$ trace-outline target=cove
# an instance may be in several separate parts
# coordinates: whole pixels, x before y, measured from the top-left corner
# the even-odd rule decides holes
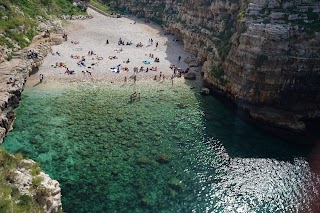
[[[310,149],[291,145],[267,134],[244,122],[212,96],[202,96],[188,85],[181,82],[174,85],[169,80],[162,82],[140,82],[136,85],[115,83],[114,84],[72,83],[56,86],[26,86],[20,105],[16,110],[17,117],[13,130],[5,139],[3,146],[11,152],[20,152],[25,156],[40,162],[44,171],[61,183],[64,212],[73,212],[284,212],[307,211],[313,206],[318,193],[319,177],[312,173],[306,158]],[[134,91],[141,92],[141,100],[130,103],[129,96]]]

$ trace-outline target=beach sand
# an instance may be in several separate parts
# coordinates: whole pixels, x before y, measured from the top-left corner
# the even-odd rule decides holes
[[[156,74],[159,82],[160,71],[169,80],[174,72],[169,66],[173,64],[185,71],[188,66],[183,60],[191,54],[184,51],[181,42],[174,41],[174,35],[164,35],[164,31],[157,25],[150,23],[146,23],[134,17],[124,18],[113,18],[104,16],[88,8],[88,13],[93,15],[93,19],[81,20],[72,20],[66,27],[68,34],[68,40],[57,46],[52,46],[53,53],[59,52],[61,54],[49,54],[45,59],[38,72],[28,78],[28,84],[36,84],[39,80],[39,74],[44,74],[44,83],[49,84],[71,82],[107,82],[111,83],[118,82],[123,82],[126,75],[128,82],[133,82],[132,76],[134,75],[133,67],[139,67],[149,68],[149,72],[139,72],[137,75],[137,84],[139,81],[152,80]],[[69,75],[65,73],[66,68],[60,67],[55,67],[57,62],[66,64],[69,70],[75,72],[75,74]],[[120,64],[122,68],[127,67],[130,71],[113,72],[109,69]],[[83,56],[85,57],[85,67],[79,67],[77,64]],[[117,45],[120,38],[125,42],[132,42],[132,45]],[[154,59],[150,58],[148,54],[152,54],[160,59],[159,63],[154,62]],[[158,67],[157,71],[150,71],[150,67]],[[144,47],[135,47],[140,41]],[[91,50],[95,55],[89,56],[87,52]],[[73,59],[70,55],[79,56],[80,59]],[[108,56],[115,56],[118,58],[110,60]],[[154,43],[151,45],[149,41],[152,37]],[[147,65],[142,62],[147,61],[151,63]],[[176,81],[182,81],[185,79],[182,78]],[[181,60],[177,61],[179,56],[181,56]],[[107,39],[110,44],[105,44]],[[124,63],[129,59],[130,63]],[[156,47],[157,41],[159,45]],[[91,76],[87,71],[91,72]],[[120,52],[121,47],[123,51]],[[100,57],[101,60],[96,59]]]

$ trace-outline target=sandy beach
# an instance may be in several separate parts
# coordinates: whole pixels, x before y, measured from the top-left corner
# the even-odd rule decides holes
[[[113,18],[104,16],[88,8],[88,13],[93,15],[93,19],[71,21],[66,27],[68,34],[68,40],[57,46],[52,46],[52,54],[48,55],[37,73],[29,78],[28,82],[33,84],[39,80],[39,74],[44,74],[44,83],[65,82],[76,82],[80,81],[87,82],[123,82],[126,76],[128,82],[133,81],[134,67],[137,67],[139,71],[142,66],[144,71],[136,73],[137,82],[148,80],[153,80],[156,74],[159,82],[160,72],[165,76],[165,79],[170,79],[173,73],[170,65],[175,65],[183,70],[189,66],[183,61],[187,57],[192,55],[184,51],[181,42],[175,40],[174,35],[165,35],[164,31],[158,26],[151,23],[147,23],[134,17],[124,18]],[[56,67],[57,64],[63,63],[74,74],[66,74],[66,67]],[[112,71],[112,68],[116,68],[120,65],[119,73]],[[79,62],[84,57],[84,66],[79,66]],[[118,44],[120,37],[124,44],[123,46]],[[135,47],[140,41],[143,47]],[[155,57],[159,58],[160,62],[153,61]],[[88,55],[88,51],[92,51],[94,55]],[[152,67],[157,67],[156,71],[151,70]],[[127,42],[133,44],[127,46]],[[125,67],[130,71],[124,71]],[[126,63],[129,58],[130,63]],[[149,42],[152,38],[153,43]],[[152,53],[153,58],[149,57]],[[182,56],[179,62],[179,56]],[[109,59],[113,57],[116,59]],[[147,67],[149,71],[146,72]]]

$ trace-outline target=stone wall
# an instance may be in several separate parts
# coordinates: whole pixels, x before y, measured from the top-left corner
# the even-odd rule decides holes
[[[306,129],[306,120],[313,120],[320,117],[320,32],[320,2],[311,0],[296,0],[292,1],[286,0],[199,0],[159,0],[155,1],[147,0],[118,0],[110,2],[110,5],[124,11],[124,7],[128,6],[130,12],[136,16],[149,18],[164,26],[166,31],[174,33],[177,37],[182,39],[186,50],[194,53],[203,64],[204,79],[212,90],[227,97],[247,112],[252,118],[281,129],[304,133]]]

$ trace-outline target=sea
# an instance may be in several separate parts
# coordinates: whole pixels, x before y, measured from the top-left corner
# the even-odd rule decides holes
[[[317,212],[319,205],[320,176],[313,169],[309,157],[313,147],[297,145],[273,136],[242,120],[236,110],[231,110],[213,96],[202,96],[199,91],[199,87],[178,79],[173,85],[171,80],[151,81],[133,83],[105,83],[79,82],[49,86],[44,84],[26,86],[19,106],[15,111],[17,117],[14,123],[14,128],[4,140],[3,147],[13,153],[21,153],[26,157],[41,163],[41,167],[51,178],[59,181],[62,191],[63,211],[68,213],[145,212],[177,213],[182,212],[260,212],[264,213],[287,212]],[[135,92],[140,94],[140,98],[136,97],[131,102],[129,96]]]

